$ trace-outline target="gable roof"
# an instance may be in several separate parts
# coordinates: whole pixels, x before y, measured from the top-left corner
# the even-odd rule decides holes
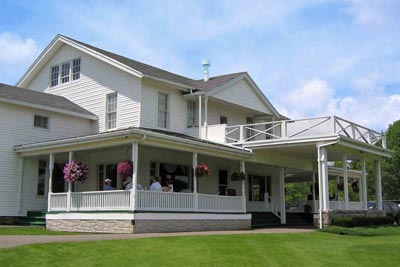
[[[22,88],[5,84],[0,83],[0,102],[5,102],[23,105],[61,113],[65,113],[76,116],[90,119],[97,120],[97,116],[78,105],[65,98],[64,97]]]
[[[258,93],[261,93],[261,96],[266,105],[271,109],[276,116],[281,116],[253,81],[247,72],[243,72],[235,73],[212,77],[206,82],[202,80],[196,80],[189,78],[143,63],[131,59],[102,49],[66,36],[58,34],[46,48],[17,83],[18,86],[26,87],[29,80],[29,76],[33,75],[36,66],[43,66],[43,61],[46,61],[45,57],[51,57],[55,52],[51,50],[56,50],[64,44],[68,44],[89,54],[109,63],[130,73],[137,76],[152,79],[171,84],[188,91],[198,91],[207,93],[216,90],[220,89],[226,85],[243,78],[250,80],[252,85]]]

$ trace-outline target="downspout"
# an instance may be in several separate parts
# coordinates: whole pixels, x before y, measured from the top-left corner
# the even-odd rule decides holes
[[[322,179],[318,179],[319,185],[319,229],[322,229],[323,227],[322,208],[322,200],[323,202],[322,193]],[[319,178],[321,177],[321,173],[320,156],[320,150],[323,146],[324,147],[335,144],[339,141],[339,137],[336,141],[324,144],[316,144],[317,148],[318,160],[317,158],[318,164],[318,173]]]

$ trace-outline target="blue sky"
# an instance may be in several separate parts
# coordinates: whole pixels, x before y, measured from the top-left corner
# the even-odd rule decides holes
[[[400,23],[400,0],[362,0],[256,1],[213,0],[209,1],[38,1],[4,1],[0,10],[0,82],[14,84],[49,42],[59,33],[158,67],[192,78],[202,78],[201,60],[207,58],[211,60],[211,76],[246,70],[281,113],[295,119],[331,115],[337,115],[379,131],[387,128],[388,124],[400,118],[400,35],[398,31]]]

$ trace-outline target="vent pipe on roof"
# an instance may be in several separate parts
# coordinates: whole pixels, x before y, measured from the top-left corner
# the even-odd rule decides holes
[[[209,80],[209,71],[210,61],[206,59],[202,60],[202,65],[204,69],[204,80],[205,82]]]

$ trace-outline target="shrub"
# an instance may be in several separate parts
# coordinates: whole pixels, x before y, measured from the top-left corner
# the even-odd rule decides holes
[[[393,225],[393,218],[389,217],[357,217],[353,218],[347,217],[345,218],[337,218],[333,219],[332,224],[336,226],[344,227],[348,227],[348,228],[352,227],[363,226],[369,226],[373,225],[377,226],[384,225]]]
[[[372,236],[393,235],[400,235],[400,227],[393,226],[389,226],[361,227],[357,227],[351,228],[335,226],[329,226],[319,230],[322,232],[337,234],[342,235],[364,236]]]

